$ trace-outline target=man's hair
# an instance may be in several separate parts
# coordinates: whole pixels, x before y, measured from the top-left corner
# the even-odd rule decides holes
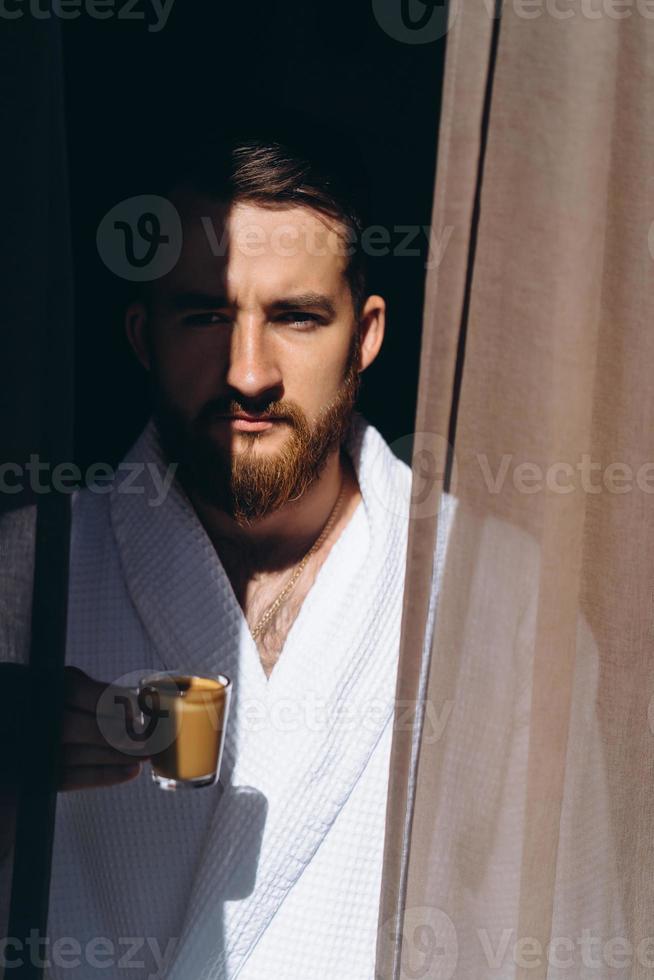
[[[189,155],[176,162],[174,171],[167,175],[166,189],[169,194],[175,187],[183,186],[229,204],[248,203],[271,209],[299,206],[311,209],[337,222],[343,228],[346,263],[345,274],[351,291],[355,315],[359,319],[367,293],[366,261],[361,239],[367,214],[368,182],[361,162],[350,141],[345,153],[343,134],[336,134],[325,127],[318,130],[305,124],[291,136],[259,127],[256,132],[234,133],[227,137],[205,141]]]

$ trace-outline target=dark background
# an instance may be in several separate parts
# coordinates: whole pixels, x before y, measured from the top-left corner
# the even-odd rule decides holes
[[[220,126],[224,118],[246,119],[266,105],[350,128],[371,175],[372,222],[391,229],[391,248],[400,244],[403,234],[392,231],[396,225],[430,224],[444,43],[406,44],[389,37],[377,23],[369,0],[283,0],[229,3],[224,0],[176,0],[166,26],[158,33],[147,31],[154,18],[146,0],[133,9],[146,12],[146,21],[94,20],[84,15],[62,24],[76,300],[76,461],[85,468],[92,461],[116,463],[142,428],[148,412],[146,379],[132,358],[122,332],[122,310],[127,297],[127,285],[105,267],[96,249],[96,230],[104,214],[119,201],[134,194],[153,192],[147,173],[166,148]],[[421,255],[379,257],[372,260],[370,290],[384,295],[390,307],[386,338],[378,359],[364,375],[359,408],[403,457],[414,424],[420,344],[421,311],[427,239],[423,233],[411,244]]]

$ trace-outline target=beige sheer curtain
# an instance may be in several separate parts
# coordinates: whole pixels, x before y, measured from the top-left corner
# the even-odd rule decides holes
[[[453,522],[436,521],[435,508],[416,507],[410,535],[398,704],[416,698],[422,707],[411,727],[399,708],[393,749],[378,953],[378,977],[478,980],[574,980],[654,977],[654,201],[654,3],[604,0],[506,0],[499,19],[483,0],[462,0],[451,7],[434,213],[437,239],[452,229],[441,263],[428,276],[414,462],[414,486],[424,453],[431,453],[443,471],[445,437],[455,434],[452,491],[458,502]],[[446,554],[436,615],[429,608],[436,541]],[[452,399],[458,364],[461,397]]]

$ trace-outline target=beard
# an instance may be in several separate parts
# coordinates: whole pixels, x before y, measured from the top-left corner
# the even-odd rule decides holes
[[[257,453],[257,443],[266,437],[265,432],[239,432],[239,439],[246,444],[242,452],[235,453],[217,443],[211,436],[212,424],[219,415],[230,415],[249,410],[233,399],[208,403],[194,420],[186,419],[158,386],[155,387],[153,416],[164,453],[169,463],[177,463],[177,478],[190,498],[197,496],[205,503],[223,510],[241,527],[248,527],[292,501],[300,499],[320,476],[332,452],[342,444],[351,420],[360,387],[359,363],[360,339],[356,329],[348,357],[345,374],[337,394],[312,423],[297,403],[283,400],[265,404],[257,413],[280,419],[291,430],[282,447],[275,453]]]

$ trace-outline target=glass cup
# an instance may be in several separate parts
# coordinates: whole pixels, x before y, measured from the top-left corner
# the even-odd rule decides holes
[[[224,743],[224,737],[231,696],[231,680],[224,675],[206,676],[187,675],[176,671],[161,671],[141,678],[138,688],[138,704],[147,738],[146,743],[150,757],[152,778],[159,787],[166,790],[212,786],[218,782]]]

